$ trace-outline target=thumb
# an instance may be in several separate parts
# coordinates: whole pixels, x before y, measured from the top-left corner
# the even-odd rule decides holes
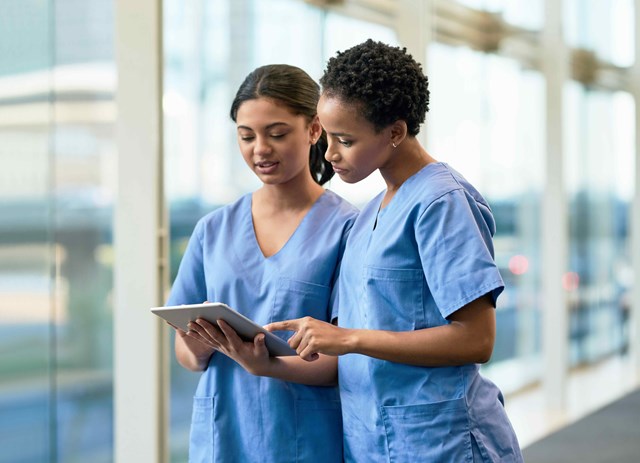
[[[263,346],[265,343],[265,336],[263,333],[259,333],[254,339],[254,345],[257,347]]]

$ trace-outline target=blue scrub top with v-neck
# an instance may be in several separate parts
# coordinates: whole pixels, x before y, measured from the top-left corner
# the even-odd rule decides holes
[[[495,223],[489,206],[476,189],[445,163],[433,163],[426,166],[403,183],[387,206],[380,210],[383,193],[370,202],[358,216],[349,236],[338,283],[338,320],[341,327],[377,330],[410,331],[449,324],[447,317],[468,303],[486,294],[491,294],[494,302],[503,289],[503,281],[493,258],[492,237],[495,231]],[[384,462],[521,462],[522,458],[517,439],[505,412],[501,392],[492,382],[480,376],[477,364],[443,367],[421,367],[381,360],[357,354],[348,354],[339,358],[339,384],[342,404],[346,462]]]
[[[245,195],[233,204],[214,211],[200,220],[196,226],[182,260],[167,305],[198,303],[206,300],[223,302],[261,325],[271,322],[308,316],[327,321],[332,320],[332,290],[347,237],[358,210],[334,193],[327,190],[318,198],[284,246],[274,255],[265,258],[257,242],[251,212],[252,194]],[[342,429],[338,388],[307,386],[249,374],[233,360],[220,353],[215,353],[202,375],[195,395],[190,439],[189,462],[342,462]],[[287,339],[291,333],[276,333]]]

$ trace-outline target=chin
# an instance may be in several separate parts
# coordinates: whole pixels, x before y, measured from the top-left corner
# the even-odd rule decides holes
[[[351,175],[342,175],[338,174],[339,178],[344,182],[350,184],[354,184],[364,179],[364,178],[349,176]]]

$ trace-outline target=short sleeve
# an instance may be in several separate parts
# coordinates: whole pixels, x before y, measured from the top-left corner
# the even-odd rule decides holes
[[[166,305],[176,305],[200,303],[207,299],[206,283],[204,274],[202,236],[203,232],[203,222],[201,219],[196,226],[190,238],[185,252],[182,258],[177,275],[170,292]]]
[[[492,235],[495,225],[490,210],[478,202],[464,190],[460,189],[449,192],[432,202],[416,221],[416,238],[422,264],[429,289],[442,316],[446,318],[465,305],[486,294],[491,293],[494,305],[504,286],[499,270],[494,262]]]

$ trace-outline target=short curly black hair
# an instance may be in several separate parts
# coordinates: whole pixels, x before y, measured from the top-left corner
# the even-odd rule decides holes
[[[330,97],[335,97],[350,103],[360,104],[364,116],[378,131],[398,120],[405,120],[409,135],[415,136],[419,133],[420,124],[424,122],[429,102],[428,78],[424,74],[420,64],[404,49],[368,39],[367,41],[346,50],[329,59],[326,70],[320,80],[323,93]]]

